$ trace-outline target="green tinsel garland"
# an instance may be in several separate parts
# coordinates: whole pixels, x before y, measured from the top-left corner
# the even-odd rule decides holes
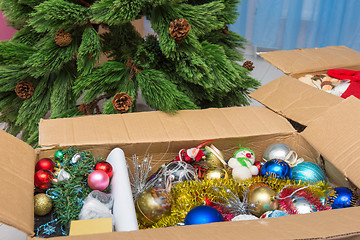
[[[102,160],[99,156],[98,160],[88,151],[81,152],[73,146],[68,149],[63,151],[64,157],[60,164],[61,168],[71,175],[70,179],[59,183],[54,183],[52,188],[46,192],[53,198],[54,213],[59,222],[64,225],[66,229],[69,229],[70,220],[77,220],[83,204],[83,201],[92,190],[90,188],[87,184],[88,177],[96,163]],[[72,164],[70,160],[76,153],[80,153],[81,157],[77,162]]]

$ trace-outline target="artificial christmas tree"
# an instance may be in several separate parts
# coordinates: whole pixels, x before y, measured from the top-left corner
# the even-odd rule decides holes
[[[139,89],[148,105],[156,109],[171,112],[181,109],[188,109],[242,105],[248,105],[247,90],[258,87],[259,82],[248,76],[249,70],[235,62],[242,60],[242,56],[236,48],[242,48],[243,38],[228,29],[228,25],[235,22],[238,0],[99,0],[2,0],[0,6],[8,18],[9,23],[19,30],[12,40],[0,43],[0,122],[8,122],[7,131],[15,135],[21,131],[23,139],[32,144],[37,143],[38,123],[50,110],[50,118],[69,117],[99,112],[98,101],[105,99],[103,113],[108,114],[134,111]],[[143,38],[136,30],[130,22],[143,16],[150,20],[156,34]],[[20,82],[28,82],[29,94],[24,98],[19,98],[15,89]],[[100,65],[99,60],[103,52],[110,60]],[[121,99],[113,99],[120,94],[128,96],[123,104]],[[97,34],[100,26],[106,29],[105,33]]]

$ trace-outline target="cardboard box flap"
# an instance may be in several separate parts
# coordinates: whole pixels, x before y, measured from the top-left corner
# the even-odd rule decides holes
[[[264,59],[282,71],[286,74],[290,74],[307,73],[326,70],[334,68],[347,68],[355,66],[360,66],[360,53],[344,46],[332,46],[323,48],[304,49],[288,50],[269,52],[260,54]]]
[[[342,99],[326,92],[317,89],[311,86],[304,84],[298,80],[288,76],[283,76],[268,83],[250,94],[251,97],[281,115],[297,122],[303,125],[307,126],[311,121],[319,116],[330,107],[340,103]]]
[[[111,233],[90,235],[51,238],[48,240],[96,240],[100,239],[113,240],[133,240],[137,239],[146,240],[152,240],[156,239],[160,240],[171,239],[177,240],[190,239],[209,239],[213,240],[236,239],[277,239],[275,240],[284,239],[336,239],[354,236],[359,236],[360,232],[359,226],[360,222],[359,213],[360,215],[360,207],[349,208],[305,214],[300,214],[276,218],[272,218],[237,222],[226,222],[196,225],[140,230],[136,231]],[[40,240],[40,238],[33,239]]]
[[[260,107],[231,107],[233,108],[193,110],[184,110],[180,111],[176,114],[168,114],[160,111],[131,113],[124,114],[88,116],[64,119],[40,120],[40,128],[39,144],[42,146],[60,146],[109,144],[144,143],[182,141],[211,139],[220,138],[230,138],[244,136],[262,135],[280,133],[289,133],[295,131],[292,127],[286,120],[267,109]]]
[[[302,134],[307,141],[315,148],[346,177],[351,180],[351,182],[360,187],[360,147],[360,101],[354,97],[350,97],[339,104],[331,108],[327,111],[323,113],[323,115],[312,122],[309,125]]]
[[[34,187],[34,169],[36,157],[35,150],[24,142],[5,132],[0,129],[0,155],[3,163],[0,166],[0,180],[1,184],[0,199],[0,223],[4,223],[13,226],[29,235],[33,234],[34,220],[34,205],[33,201]]]

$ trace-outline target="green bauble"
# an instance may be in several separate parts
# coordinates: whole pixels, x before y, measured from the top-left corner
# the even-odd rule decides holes
[[[64,156],[63,152],[61,151],[63,150],[59,150],[55,152],[54,156],[54,160],[57,162],[59,162],[63,160]]]

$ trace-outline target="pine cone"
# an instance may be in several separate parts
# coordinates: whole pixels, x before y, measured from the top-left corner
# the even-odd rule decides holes
[[[73,40],[72,37],[71,33],[68,32],[63,30],[58,30],[55,35],[55,42],[58,46],[63,47],[65,47],[71,44],[72,40]]]
[[[227,26],[225,26],[224,30],[223,28],[223,33],[227,35],[228,33],[229,35],[229,27]]]
[[[15,90],[16,93],[19,98],[24,99],[29,99],[33,94],[35,90],[34,87],[31,82],[25,81],[21,81],[19,82],[18,82],[16,87]]]
[[[251,71],[256,67],[254,66],[252,61],[246,61],[243,63],[243,67],[249,70],[250,71]]]
[[[179,18],[181,19],[176,19],[172,22],[170,23],[169,32],[172,37],[173,38],[177,41],[181,43],[184,38],[188,35],[190,30],[191,30],[191,27],[188,21],[187,21],[183,18]]]
[[[114,109],[119,113],[123,113],[127,112],[130,108],[132,106],[133,102],[132,103],[133,98],[125,93],[126,92],[121,92],[123,93],[117,93],[114,97],[111,102],[112,102]]]

